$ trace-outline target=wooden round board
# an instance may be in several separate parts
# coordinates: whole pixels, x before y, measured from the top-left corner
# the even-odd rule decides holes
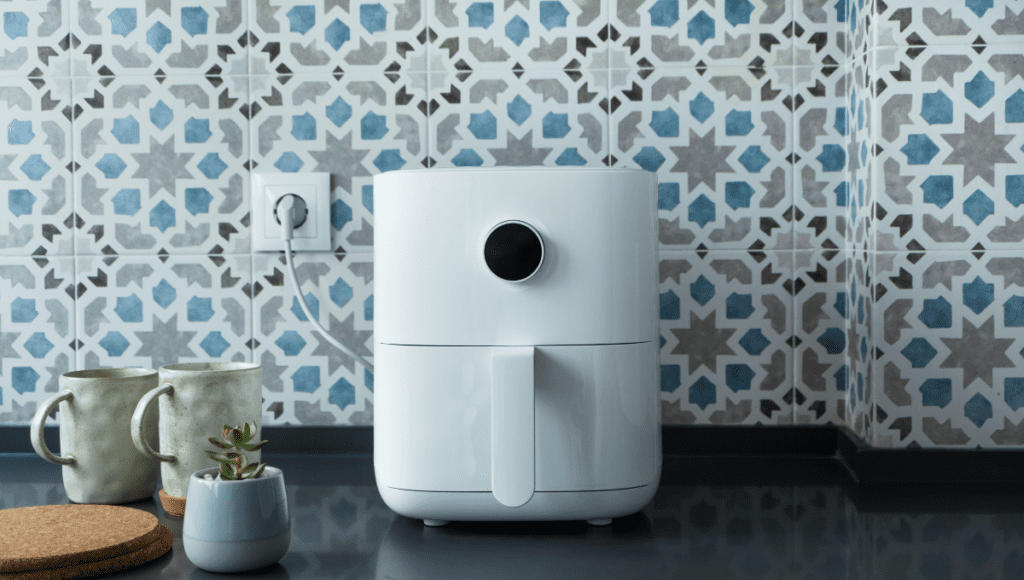
[[[140,554],[148,548],[153,552],[157,541],[165,538],[171,531],[158,523],[156,516],[141,510],[114,505],[70,504],[69,505],[37,506],[0,510],[0,559],[0,579],[26,572],[45,571],[52,575],[58,570]],[[137,564],[158,557],[168,550],[141,561],[132,560]]]

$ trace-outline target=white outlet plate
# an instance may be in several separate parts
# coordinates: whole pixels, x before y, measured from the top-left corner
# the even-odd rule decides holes
[[[306,202],[308,213],[306,221],[295,229],[291,246],[294,251],[331,251],[330,214],[330,173],[254,173],[251,178],[252,212],[252,246],[254,252],[269,252],[284,251],[284,246],[281,238],[282,228],[275,218],[274,211],[278,200],[286,194],[293,193],[300,196]]]

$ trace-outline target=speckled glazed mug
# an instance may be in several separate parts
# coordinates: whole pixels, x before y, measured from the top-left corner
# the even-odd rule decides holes
[[[184,504],[178,509],[168,509],[169,502],[164,500],[163,495],[185,500],[191,474],[201,469],[220,466],[205,454],[205,450],[216,450],[207,438],[220,438],[224,425],[236,426],[256,422],[254,441],[259,441],[261,431],[262,369],[260,365],[249,363],[187,363],[161,366],[159,370],[159,386],[142,397],[137,406],[131,421],[132,440],[139,451],[160,461],[163,491],[161,499],[166,511],[172,515],[184,516]],[[159,430],[160,452],[156,451],[141,438],[148,408],[159,398]],[[256,463],[260,462],[261,450],[245,454],[248,461]]]
[[[59,379],[60,392],[41,404],[32,420],[31,441],[36,452],[47,461],[61,465],[63,482],[67,496],[72,502],[90,504],[119,504],[150,498],[157,489],[160,462],[136,450],[129,428],[132,416],[139,401],[158,384],[158,371],[142,368],[106,368],[63,373]],[[54,456],[46,446],[43,436],[44,420],[58,403],[60,412],[60,434],[61,456]],[[140,432],[150,444],[157,444],[157,429],[153,426]],[[150,418],[155,419],[155,408]]]

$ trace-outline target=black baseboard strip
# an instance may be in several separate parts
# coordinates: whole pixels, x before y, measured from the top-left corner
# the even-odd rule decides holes
[[[871,447],[846,426],[840,426],[838,430],[838,454],[855,475],[860,485],[921,484],[1024,483],[1024,450],[927,448],[923,449],[884,449]]]
[[[664,462],[671,481],[681,483],[735,485],[770,483],[804,485],[817,481],[826,486],[847,481],[858,486],[877,486],[879,490],[894,486],[929,486],[938,494],[940,486],[949,486],[950,501],[955,500],[960,485],[1024,483],[1024,451],[989,449],[873,449],[844,426],[693,426],[665,425],[662,446],[664,455],[687,456],[687,461]],[[260,437],[269,441],[264,451],[274,454],[320,455],[373,454],[373,426],[338,427],[322,426],[266,426]],[[0,426],[0,453],[33,453],[27,425]],[[52,452],[60,450],[58,426],[46,426],[43,437]],[[834,465],[845,468],[846,475],[820,459],[835,458]],[[909,495],[903,501],[914,501]]]
[[[836,429],[833,425],[767,426],[665,425],[662,429],[662,441],[663,453],[677,455],[750,455],[805,454],[831,456],[836,452]]]

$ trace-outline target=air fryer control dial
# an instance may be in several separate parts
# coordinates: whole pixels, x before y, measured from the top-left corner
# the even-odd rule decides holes
[[[484,256],[488,268],[501,279],[512,282],[522,281],[531,277],[540,267],[543,260],[544,250],[541,236],[535,229],[524,222],[516,221],[506,221],[497,225],[489,232],[484,247]]]

